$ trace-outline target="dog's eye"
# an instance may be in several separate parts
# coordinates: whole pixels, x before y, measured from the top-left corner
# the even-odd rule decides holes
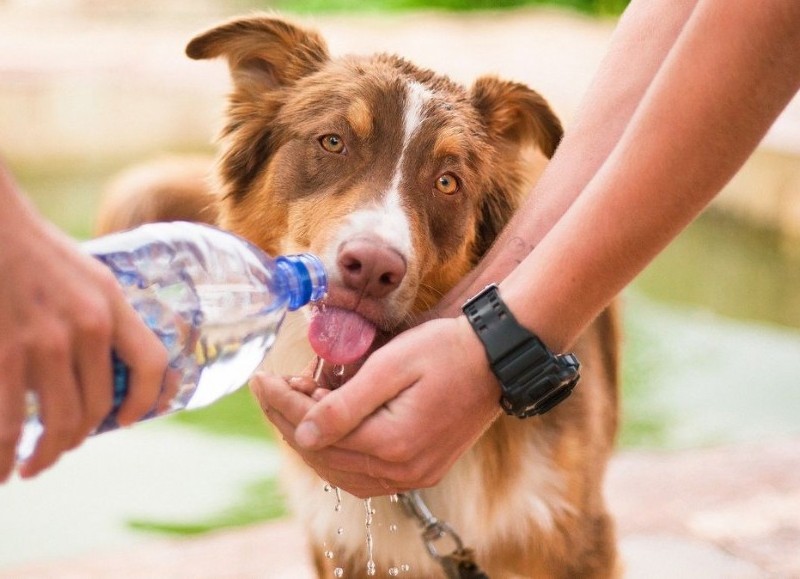
[[[453,195],[459,190],[460,186],[457,177],[451,173],[445,173],[438,177],[435,183],[436,189],[440,192],[447,195]]]
[[[340,154],[345,153],[345,147],[343,139],[338,135],[332,134],[322,136],[319,141],[323,149],[331,153]]]

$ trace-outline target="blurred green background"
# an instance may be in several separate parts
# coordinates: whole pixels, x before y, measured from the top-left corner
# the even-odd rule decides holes
[[[350,12],[361,11],[432,10],[470,11],[483,10],[496,10],[534,6],[553,6],[581,11],[589,14],[610,15],[619,15],[628,4],[628,0],[369,0],[365,1],[355,0],[277,0],[273,2],[263,2],[265,7],[301,13],[312,13],[342,11]]]
[[[444,71],[515,73],[555,99],[567,122],[600,52],[625,2],[613,0],[574,0],[544,2],[461,0],[308,1],[244,2],[63,2],[44,12],[27,2],[0,1],[0,148],[22,187],[47,217],[79,239],[91,236],[93,218],[105,184],[120,170],[154,155],[213,152],[211,140],[222,109],[227,77],[223,66],[184,62],[182,47],[195,31],[236,13],[258,8],[274,8],[306,16],[334,33],[331,40],[345,47],[378,44],[376,50],[408,49],[426,57],[432,50],[416,47],[409,29],[419,25],[419,43],[442,40],[441,49],[456,44],[455,56],[442,56]],[[777,209],[747,211],[723,200],[690,226],[625,292],[624,416],[620,447],[674,448],[751,440],[799,432],[800,391],[800,256],[795,239],[783,228],[787,195],[800,200],[800,182],[785,178]],[[230,490],[230,508],[183,519],[126,517],[125,524],[136,530],[191,534],[262,520],[285,513],[273,476]],[[246,388],[209,409],[172,416],[165,423],[228,440],[271,440],[271,434]],[[770,206],[771,184],[748,177],[731,186]],[[780,171],[800,175],[797,154],[781,151]],[[525,26],[544,39],[531,54]],[[487,70],[473,70],[469,59],[483,53]],[[775,161],[774,150],[766,148],[754,162]],[[438,11],[434,16],[419,16],[419,9]],[[399,26],[405,35],[391,43]],[[500,37],[480,36],[488,29]]]

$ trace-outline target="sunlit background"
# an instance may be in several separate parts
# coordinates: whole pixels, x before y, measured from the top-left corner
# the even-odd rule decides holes
[[[324,31],[333,53],[394,51],[467,83],[479,74],[494,73],[526,82],[549,98],[567,126],[601,56],[624,0],[568,0],[553,2],[442,0],[433,3],[413,0],[285,0],[250,2],[243,0],[0,0],[0,151],[25,191],[47,217],[80,240],[91,235],[94,214],[105,184],[121,169],[152,157],[186,153],[211,153],[229,81],[223,62],[193,62],[182,54],[186,42],[197,32],[227,17],[257,9],[279,10]],[[645,271],[624,296],[626,315],[624,422],[619,444],[624,448],[681,448],[782,437],[800,432],[800,204],[800,107],[795,101],[721,197]],[[259,412],[246,389],[211,409],[176,417],[91,441],[36,482],[0,487],[0,569],[28,561],[72,555],[176,533],[191,534],[258,521],[285,513],[273,482],[279,458]]]

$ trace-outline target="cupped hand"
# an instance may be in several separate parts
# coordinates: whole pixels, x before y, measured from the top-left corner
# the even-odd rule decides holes
[[[286,440],[323,479],[359,497],[383,495],[436,485],[453,464],[499,415],[499,385],[489,369],[483,349],[466,320],[460,317],[431,320],[403,333],[372,354],[357,373],[341,387],[332,391],[320,390],[309,377],[285,379],[260,375],[251,380],[251,387],[267,415]]]
[[[130,424],[147,412],[157,399],[167,362],[165,348],[130,306],[112,274],[96,260],[83,253],[76,243],[41,218],[16,192],[10,178],[0,167],[0,198],[10,201],[0,221],[0,373],[0,482],[8,477],[16,463],[16,446],[26,411],[26,397],[29,391],[36,395],[44,431],[33,454],[20,468],[21,477],[32,477],[53,464],[63,452],[76,446],[97,427],[110,410],[112,402],[112,349],[130,369],[129,393],[119,413],[120,425]]]

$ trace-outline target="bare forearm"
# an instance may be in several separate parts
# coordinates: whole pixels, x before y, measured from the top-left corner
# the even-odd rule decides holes
[[[688,18],[697,0],[634,0],[622,18],[614,33],[608,52],[601,64],[560,147],[539,180],[533,192],[475,271],[449,294],[438,309],[442,315],[458,315],[462,302],[488,283],[502,279],[521,262],[570,206],[607,158],[621,137],[629,121]]]
[[[602,308],[705,207],[744,162],[800,85],[800,5],[793,0],[731,3],[721,0],[701,0],[621,139],[604,166],[546,238],[502,284],[503,293],[522,323],[536,330],[553,349],[565,349]]]

